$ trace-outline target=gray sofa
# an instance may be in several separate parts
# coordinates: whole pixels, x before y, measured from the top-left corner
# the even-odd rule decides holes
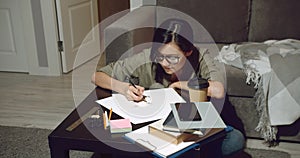
[[[175,9],[193,17],[206,28],[216,43],[219,49],[223,46],[231,43],[252,42],[262,42],[266,40],[273,39],[279,40],[289,38],[300,39],[300,23],[299,19],[300,11],[300,1],[296,0],[283,1],[279,0],[216,0],[212,1],[208,0],[187,0],[183,1],[177,0],[158,0],[157,6],[165,7]],[[246,74],[240,69],[230,66],[225,66],[227,79],[227,92],[230,100],[243,123],[246,131],[246,136],[250,138],[262,138],[260,134],[255,129],[258,124],[259,117],[255,106],[253,97],[256,91],[253,85],[246,85]],[[111,42],[106,47],[106,59],[107,63],[117,60],[124,52],[139,44],[147,42],[151,42],[152,30],[147,28],[139,29],[131,29],[127,27],[119,27],[127,21],[120,19],[105,29],[105,34],[109,35],[116,32],[123,32],[120,36]],[[286,126],[279,126],[278,139],[284,141],[300,142],[300,132],[299,134],[300,123],[299,118],[294,124]],[[145,15],[141,15],[132,17],[136,23],[146,23],[150,25],[159,21],[160,17],[155,17],[155,15],[148,11]],[[134,49],[141,49],[147,46],[146,44]]]

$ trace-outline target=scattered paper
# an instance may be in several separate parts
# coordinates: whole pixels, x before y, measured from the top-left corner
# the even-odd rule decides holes
[[[171,110],[170,103],[185,102],[185,101],[174,89],[170,88],[162,88],[164,89],[146,90],[144,93],[145,96],[147,96],[151,97],[151,103],[141,102],[128,101],[125,96],[124,96],[120,94],[113,94],[112,97],[105,98],[100,100],[95,101],[101,105],[108,109],[112,108],[114,113],[115,113],[124,118],[129,118],[130,120],[133,124],[137,124],[151,121],[161,119],[167,117],[169,113]]]

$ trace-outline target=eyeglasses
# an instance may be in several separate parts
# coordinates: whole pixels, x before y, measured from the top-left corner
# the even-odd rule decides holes
[[[169,64],[177,64],[179,61],[181,57],[179,56],[170,55],[162,56],[164,55],[159,55],[155,57],[155,62],[162,62],[165,58],[166,60]]]

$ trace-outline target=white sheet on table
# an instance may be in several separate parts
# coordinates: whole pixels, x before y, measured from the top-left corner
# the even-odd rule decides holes
[[[165,89],[146,90],[143,95],[150,96],[152,100],[151,104],[148,104],[144,102],[141,102],[137,103],[133,101],[128,101],[123,95],[119,94],[113,94],[112,97],[105,98],[100,100],[95,101],[108,109],[112,108],[114,113],[115,113],[124,118],[129,118],[130,120],[133,124],[137,124],[155,120],[164,118],[168,116],[168,115],[171,111],[170,103],[182,102],[186,102],[185,101],[174,89],[170,88],[163,88]]]

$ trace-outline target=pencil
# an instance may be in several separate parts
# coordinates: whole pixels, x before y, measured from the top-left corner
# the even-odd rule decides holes
[[[109,125],[109,123],[107,111],[105,111],[105,115],[106,125],[107,128]]]
[[[104,129],[106,129],[106,117],[104,112],[103,114],[103,121]]]
[[[129,79],[129,82],[133,87],[137,89],[137,88],[133,82],[132,83],[131,79]]]
[[[110,121],[111,119],[112,112],[112,108],[111,107],[108,120]]]
[[[143,95],[143,98],[139,101],[145,101],[146,103],[150,103],[146,100],[147,96]],[[133,82],[129,79],[129,83],[135,88],[137,89],[137,88]],[[139,90],[139,89],[138,88],[138,90]]]

